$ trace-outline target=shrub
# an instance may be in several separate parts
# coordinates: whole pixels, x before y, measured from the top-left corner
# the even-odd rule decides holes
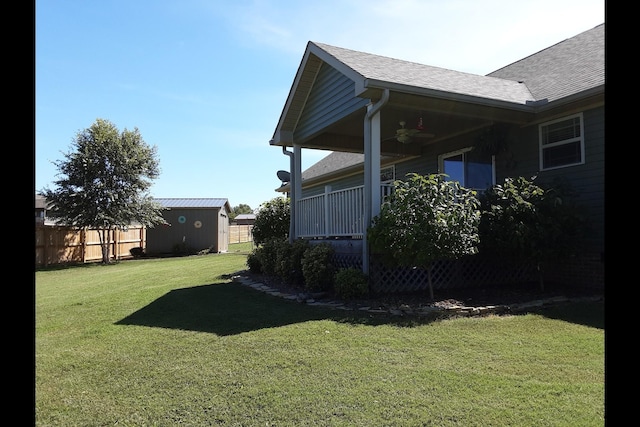
[[[144,252],[142,247],[134,247],[130,249],[130,253],[135,259],[144,255]]]
[[[482,211],[482,217],[479,228],[481,253],[504,259],[529,260],[535,262],[539,273],[540,288],[544,291],[544,279],[543,274],[546,264],[559,263],[574,255],[579,249],[586,231],[586,225],[580,213],[581,209],[573,199],[573,191],[567,183],[558,182],[545,188],[534,184],[535,176],[529,180],[523,177],[505,178],[504,183],[494,185],[480,196]]]
[[[173,245],[172,249],[172,253],[179,256],[182,255],[188,255],[192,254],[196,252],[184,242],[180,242],[182,243],[177,243]]]
[[[348,268],[344,269],[340,269],[335,275],[334,290],[337,296],[344,299],[350,299],[362,297],[368,295],[368,278],[360,269],[352,268]]]
[[[409,173],[406,181],[394,181],[394,192],[386,199],[381,208],[381,212],[373,220],[367,231],[373,253],[386,254],[385,261],[404,267],[420,267],[426,269],[430,295],[433,300],[432,274],[431,270],[433,263],[440,260],[455,259],[463,256],[478,253],[477,245],[479,240],[478,227],[480,220],[479,202],[475,191],[462,187],[456,180],[449,180],[446,174],[431,174],[423,176],[415,173]]]
[[[262,273],[271,276],[277,276],[276,270],[278,249],[281,245],[288,244],[286,240],[275,238],[271,238],[258,247],[255,252],[259,259],[261,266]]]
[[[267,202],[263,203],[256,214],[255,222],[252,228],[253,241],[258,245],[265,243],[269,240],[276,239],[284,239],[288,238],[290,223],[290,203],[288,198],[281,197],[277,197]]]
[[[309,244],[307,240],[298,239],[291,244],[287,241],[284,241],[275,248],[276,252],[275,273],[286,283],[294,285],[302,284],[304,281],[304,277],[302,271],[302,259],[305,251],[309,248]]]
[[[318,244],[310,246],[304,253],[302,260],[302,269],[305,285],[305,289],[312,291],[326,291],[332,289],[334,280],[335,268],[331,261],[334,251],[333,247],[327,243]]]
[[[248,268],[251,273],[257,274],[261,274],[262,272],[262,266],[261,264],[259,255],[257,253],[257,247],[253,252],[248,255],[246,263]]]

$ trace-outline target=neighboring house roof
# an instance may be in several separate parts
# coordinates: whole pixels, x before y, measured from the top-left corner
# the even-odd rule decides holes
[[[254,214],[240,214],[235,217],[236,220],[254,220],[256,219],[256,215]]]
[[[226,205],[229,209],[229,203],[227,198],[154,198],[153,200],[165,208],[220,208]]]
[[[43,209],[43,210],[48,208],[48,204],[46,199],[43,195],[36,194],[35,197],[35,209]]]
[[[337,170],[341,170],[353,166],[361,165],[364,160],[364,154],[358,153],[342,152],[334,151],[301,173],[302,179],[303,181],[327,174]]]

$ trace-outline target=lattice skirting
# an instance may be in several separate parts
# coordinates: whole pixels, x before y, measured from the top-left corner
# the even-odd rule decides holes
[[[436,262],[432,267],[431,274],[433,289],[443,289],[466,288],[489,286],[537,281],[538,277],[535,267],[530,264],[498,262],[488,260],[478,256],[471,256],[457,260]],[[369,275],[371,291],[375,293],[398,293],[428,290],[428,276],[426,270],[417,268],[389,268],[379,261],[373,260],[370,264]],[[362,268],[361,256],[354,254],[335,254],[333,261],[337,268],[353,267]]]

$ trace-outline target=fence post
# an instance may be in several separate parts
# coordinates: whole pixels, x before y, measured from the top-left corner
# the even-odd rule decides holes
[[[81,236],[80,234],[81,239],[81,243],[82,251],[81,250],[82,255],[81,260],[83,264],[86,262],[86,253],[87,249],[86,238],[86,227],[84,227],[80,230]]]
[[[114,250],[114,260],[117,260],[116,261],[120,259],[120,252],[119,241],[121,238],[121,233],[120,229],[117,227],[113,230]]]
[[[50,263],[48,263],[50,247],[49,242],[50,237],[49,235],[50,227],[43,227],[44,229],[44,259],[44,266],[46,266]]]

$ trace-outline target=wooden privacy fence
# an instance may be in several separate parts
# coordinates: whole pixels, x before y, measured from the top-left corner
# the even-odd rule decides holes
[[[36,266],[43,266],[64,263],[81,263],[102,261],[102,253],[98,231],[91,229],[81,229],[69,227],[36,225],[35,248],[36,252],[35,257]],[[110,233],[109,238],[111,260],[117,260],[131,258],[130,249],[137,247],[146,248],[146,229],[142,226],[132,226],[125,230],[115,230]]]
[[[251,242],[253,241],[252,232],[252,225],[229,225],[229,244],[240,243]]]

